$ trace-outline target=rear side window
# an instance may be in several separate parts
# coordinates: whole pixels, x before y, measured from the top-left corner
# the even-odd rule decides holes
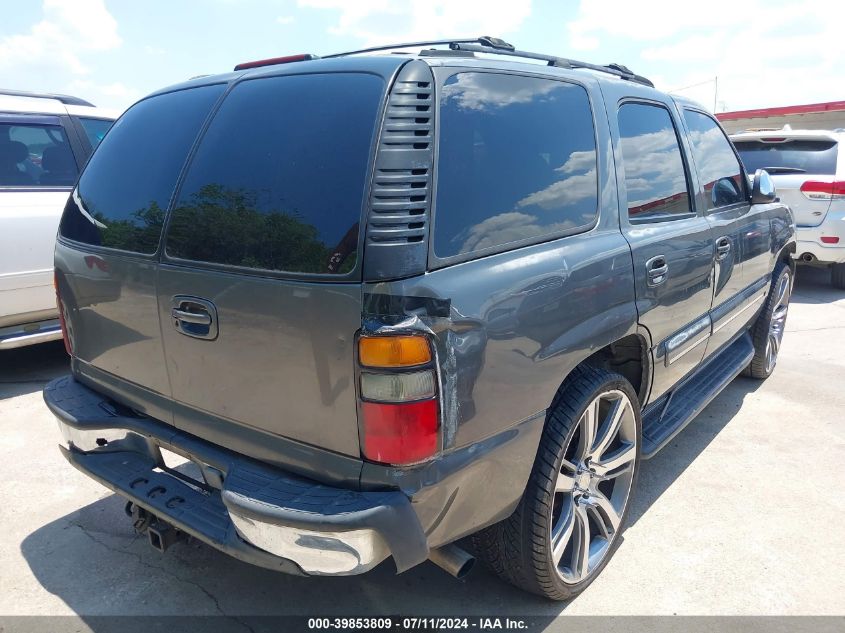
[[[773,142],[757,141],[736,141],[735,145],[748,172],[753,175],[757,169],[764,169],[772,174],[806,173],[813,175],[832,175],[836,174],[837,156],[837,145],[836,141],[818,140],[800,140],[782,141],[778,140]]]
[[[618,119],[627,195],[628,214],[631,219],[645,220],[658,219],[670,219],[674,216],[688,214],[691,210],[686,173],[675,128],[668,110],[661,106],[639,103],[625,103],[619,108]]]
[[[59,125],[31,124],[13,124],[0,122],[0,187],[69,187],[73,185],[78,175],[77,165],[63,128]]]
[[[80,242],[151,255],[157,249],[165,214],[177,179],[199,129],[215,101],[225,88],[222,84],[162,94],[139,102],[113,125],[108,135],[93,154],[66,206],[60,226],[60,235]]]
[[[189,260],[276,271],[318,274],[345,274],[355,267],[359,224],[367,180],[372,142],[384,89],[382,78],[353,72],[278,77],[246,81],[236,86],[226,98],[209,127],[190,166],[170,220],[166,242],[167,255]]]
[[[684,109],[685,122],[689,128],[694,160],[707,196],[708,210],[733,204],[746,202],[744,180],[739,161],[734,153],[726,136],[713,119],[702,113]]]
[[[591,226],[597,216],[597,168],[595,133],[588,95],[581,86],[553,80],[492,73],[464,72],[449,77],[440,91],[440,138],[434,238],[434,253],[441,258],[499,249],[504,245],[536,240],[545,236],[578,230]]]
[[[80,117],[78,119],[84,131],[86,136],[91,144],[92,148],[96,148],[111,126],[114,121],[103,119]]]

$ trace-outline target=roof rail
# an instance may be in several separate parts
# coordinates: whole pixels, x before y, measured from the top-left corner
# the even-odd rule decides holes
[[[547,65],[563,68],[580,68],[610,74],[626,80],[632,81],[654,88],[653,82],[644,77],[636,74],[623,65],[617,64],[599,65],[561,57],[518,50],[511,44],[499,38],[488,36],[482,36],[475,38],[424,41],[384,45],[323,56],[325,58],[337,57],[402,48],[442,45],[447,46],[454,51],[503,55],[546,61]]]
[[[492,51],[485,49],[485,52],[494,52],[497,50],[508,50],[512,51],[515,47],[501,39],[487,36],[472,38],[448,39],[423,41],[393,44],[382,45],[361,49],[321,56],[324,58],[333,58],[364,53],[383,51],[398,48],[408,48],[420,46],[424,46],[447,45],[454,50],[453,45],[458,44],[480,44],[493,50]]]
[[[77,97],[62,94],[50,93],[41,93],[4,89],[0,89],[0,95],[36,98],[45,98],[57,100],[66,105],[77,105],[95,107],[92,103]]]
[[[547,65],[564,68],[581,68],[611,74],[621,78],[645,85],[654,88],[653,83],[645,77],[635,74],[625,66],[618,64],[599,65],[561,57],[512,49],[502,49],[490,50],[483,45],[456,42],[450,45],[451,50],[458,50],[519,57],[546,61]]]

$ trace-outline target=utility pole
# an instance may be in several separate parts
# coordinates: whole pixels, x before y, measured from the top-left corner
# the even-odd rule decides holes
[[[717,75],[714,79],[714,106],[713,110],[714,114],[716,113],[717,109],[718,87],[718,77]]]

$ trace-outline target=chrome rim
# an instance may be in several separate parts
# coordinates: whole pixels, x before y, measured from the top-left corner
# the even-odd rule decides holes
[[[636,461],[636,421],[632,403],[623,391],[613,390],[601,394],[589,404],[570,435],[556,482],[550,530],[552,557],[558,573],[565,583],[574,584],[585,580],[602,562],[620,528],[621,521],[630,496]]]
[[[765,351],[766,372],[768,373],[772,371],[776,363],[784,332],[791,291],[791,277],[788,272],[781,277],[775,293],[776,300],[775,307],[772,313]]]

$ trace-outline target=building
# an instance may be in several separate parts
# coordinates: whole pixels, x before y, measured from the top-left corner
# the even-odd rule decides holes
[[[788,124],[794,129],[830,129],[845,128],[845,100],[832,102],[769,108],[719,113],[715,115],[728,133],[732,133],[755,128],[770,128],[779,129]]]

